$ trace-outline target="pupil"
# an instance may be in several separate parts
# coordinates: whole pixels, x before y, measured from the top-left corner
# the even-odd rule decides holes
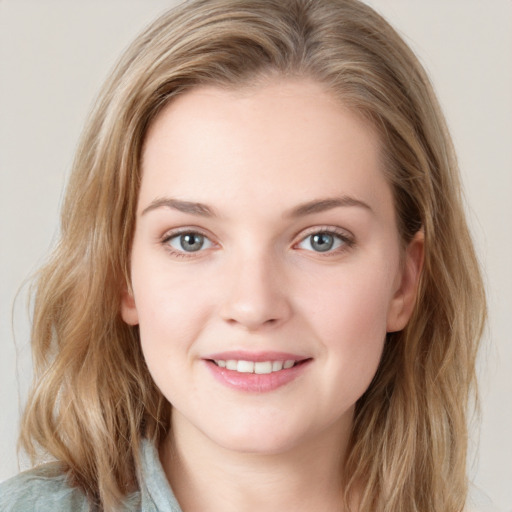
[[[183,249],[189,251],[193,252],[194,251],[198,251],[203,246],[204,240],[203,236],[196,234],[191,233],[187,234],[181,235],[181,245]]]
[[[325,252],[331,249],[334,243],[333,236],[325,233],[320,233],[312,236],[312,247],[316,250],[320,252]]]

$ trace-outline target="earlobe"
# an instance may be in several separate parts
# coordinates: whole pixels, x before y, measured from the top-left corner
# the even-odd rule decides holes
[[[387,332],[396,332],[402,330],[407,324],[412,314],[417,296],[419,282],[423,266],[424,258],[424,235],[423,230],[419,230],[416,234],[407,247],[399,286],[393,298],[388,312],[387,325]]]
[[[132,291],[125,288],[122,293],[121,300],[121,315],[124,321],[129,325],[135,326],[139,323],[137,310],[134,297]]]

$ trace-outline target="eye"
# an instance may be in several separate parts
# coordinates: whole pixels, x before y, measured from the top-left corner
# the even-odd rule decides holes
[[[191,253],[198,252],[205,249],[211,248],[214,244],[204,235],[197,232],[189,231],[191,232],[183,232],[176,234],[172,234],[163,241],[175,251],[181,253]]]
[[[353,242],[345,235],[336,232],[323,230],[324,231],[317,231],[307,236],[297,245],[299,248],[320,253],[335,252],[351,246]]]

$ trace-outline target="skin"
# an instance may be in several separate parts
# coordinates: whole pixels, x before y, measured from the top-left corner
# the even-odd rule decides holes
[[[161,461],[184,512],[219,510],[340,510],[340,474],[352,423],[355,403],[368,387],[378,366],[386,333],[402,329],[410,318],[422,263],[423,241],[419,234],[403,253],[397,230],[392,194],[381,169],[379,139],[373,128],[312,80],[274,80],[257,89],[229,90],[211,87],[197,88],[177,98],[162,111],[149,129],[143,152],[143,172],[131,258],[132,289],[122,297],[122,316],[129,325],[139,325],[143,353],[155,382],[173,406],[171,434],[161,448]],[[289,352],[310,359],[297,378],[270,392],[249,392],[231,388],[213,378],[204,358],[228,350]],[[176,229],[204,234],[204,246],[196,252],[185,251]],[[334,249],[319,253],[310,235],[333,230]],[[169,199],[206,204],[214,215],[206,216],[197,211],[178,211]],[[289,215],[302,204],[343,197],[341,206],[328,203]]]

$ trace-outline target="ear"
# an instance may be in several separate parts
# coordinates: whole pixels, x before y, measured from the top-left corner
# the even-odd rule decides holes
[[[135,326],[139,324],[138,314],[134,297],[133,292],[129,286],[125,284],[121,297],[121,315],[124,321],[129,325]]]
[[[407,324],[412,314],[414,307],[420,278],[424,260],[424,234],[421,229],[416,234],[407,247],[405,252],[405,256],[397,289],[392,300],[388,311],[387,324],[387,332],[396,332],[402,330]]]

